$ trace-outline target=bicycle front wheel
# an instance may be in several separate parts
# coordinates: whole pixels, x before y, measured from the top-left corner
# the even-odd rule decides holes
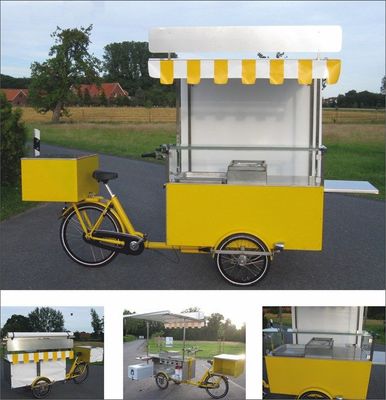
[[[74,208],[65,217],[62,222],[60,229],[60,239],[63,247],[67,255],[78,264],[89,267],[99,267],[105,265],[111,261],[117,256],[118,252],[112,249],[106,249],[98,247],[85,240],[83,230]],[[78,209],[88,229],[94,226],[96,222],[104,210],[103,207],[97,204],[86,203],[79,206]],[[109,210],[104,217],[98,229],[99,230],[118,232],[122,232],[121,225],[115,216]]]
[[[83,362],[81,362],[75,367],[73,375],[74,375],[73,380],[76,384],[79,384],[83,382],[87,379],[89,372],[89,366],[87,363]]]
[[[219,399],[222,398],[226,396],[229,390],[229,385],[228,381],[224,376],[218,375],[210,375],[206,378],[205,383],[208,386],[204,388],[209,395],[209,396],[215,399]]]

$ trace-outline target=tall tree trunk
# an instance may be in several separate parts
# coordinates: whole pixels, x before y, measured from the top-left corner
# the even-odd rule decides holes
[[[53,111],[52,119],[52,123],[59,123],[61,112],[62,107],[62,103],[60,100],[56,105],[54,110]]]

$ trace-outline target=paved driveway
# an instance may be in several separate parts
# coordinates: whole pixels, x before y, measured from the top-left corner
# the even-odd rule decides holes
[[[221,277],[209,255],[178,254],[170,251],[146,251],[139,257],[120,255],[109,265],[96,269],[85,268],[71,261],[60,247],[58,214],[63,204],[57,203],[47,203],[0,223],[1,245],[1,289],[221,289],[236,289]],[[251,289],[385,289],[384,259],[385,227],[384,202],[336,194],[327,194],[325,204],[324,247],[323,252],[310,252],[288,251],[277,256],[265,278]],[[100,155],[101,169],[118,171],[119,179],[111,182],[112,189],[118,194],[136,228],[149,234],[150,241],[165,241],[165,202],[163,184],[165,180],[165,168],[161,165],[112,156]],[[49,146],[42,146],[42,154],[69,154],[75,151]]]
[[[138,381],[129,380],[127,376],[128,365],[137,364],[141,362],[135,359],[136,356],[145,354],[145,340],[137,340],[132,342],[124,343],[124,364],[123,368],[124,374],[124,399],[143,400],[154,400],[159,399],[178,400],[182,399],[187,400],[208,400],[210,397],[205,390],[185,384],[177,385],[170,381],[168,388],[164,390],[160,390],[156,385],[154,379],[150,378]],[[245,373],[237,378],[229,378],[229,391],[227,395],[224,399],[233,400],[238,400],[245,399]],[[196,359],[196,379],[202,376],[208,366],[206,360]]]

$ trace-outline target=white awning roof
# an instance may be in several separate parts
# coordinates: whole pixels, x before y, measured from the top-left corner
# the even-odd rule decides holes
[[[148,63],[149,75],[154,78],[159,78],[162,84],[172,84],[175,79],[187,79],[187,84],[199,84],[201,79],[213,79],[215,84],[226,84],[229,79],[241,79],[243,84],[254,84],[257,79],[269,79],[270,83],[277,85],[283,84],[285,79],[297,79],[300,84],[311,84],[313,79],[326,79],[328,84],[333,84],[337,82],[339,78],[341,66],[340,60],[332,59],[317,60],[303,59],[296,60],[292,59],[260,59],[242,60],[238,59],[218,60],[210,59],[196,60],[174,59],[150,59]]]
[[[230,52],[234,53],[241,52],[313,52],[317,53],[324,52],[340,52],[342,44],[342,30],[340,26],[328,26],[324,25],[312,26],[227,26],[195,27],[161,27],[151,29],[149,33],[149,48],[151,52],[179,53],[192,52],[196,53],[211,52]]]
[[[164,324],[166,328],[200,328],[205,325],[204,316],[203,312],[198,312],[182,314],[172,313],[166,310],[166,311],[153,312],[149,313],[124,315],[123,318],[131,318],[143,320],[148,321],[160,322]]]

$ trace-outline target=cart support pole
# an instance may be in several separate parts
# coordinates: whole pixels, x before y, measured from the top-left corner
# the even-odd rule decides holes
[[[147,352],[147,356],[149,356],[149,323],[147,320],[146,324],[147,334],[146,338],[147,336],[146,348]]]
[[[183,335],[183,362],[185,358],[185,344],[186,330],[185,321],[184,319]]]

